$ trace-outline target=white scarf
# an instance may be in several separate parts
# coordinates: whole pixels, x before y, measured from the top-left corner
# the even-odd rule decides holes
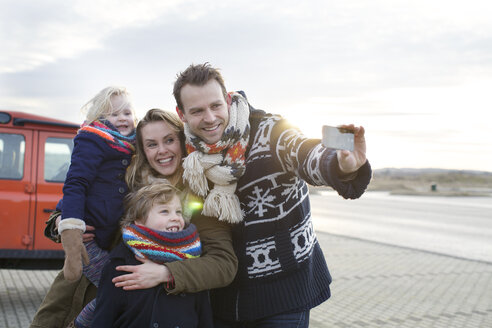
[[[188,154],[183,163],[184,172],[183,178],[193,192],[204,198],[202,214],[215,217],[222,221],[233,223],[242,222],[243,214],[241,210],[239,200],[235,193],[237,181],[245,172],[245,154],[249,139],[250,128],[249,121],[249,107],[245,98],[238,93],[230,93],[228,98],[229,110],[229,121],[220,140],[214,144],[207,144],[200,138],[193,134],[185,122],[184,127]],[[214,184],[213,189],[209,191],[207,178]]]

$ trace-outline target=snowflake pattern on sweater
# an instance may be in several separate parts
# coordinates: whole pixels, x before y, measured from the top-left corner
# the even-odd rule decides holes
[[[276,146],[276,160],[272,155],[270,142],[272,138],[273,128],[281,121],[281,117],[272,115],[270,119],[262,121],[259,125],[255,140],[248,156],[247,162],[251,163],[260,160],[276,161],[282,169],[262,176],[239,188],[240,198],[250,200],[242,203],[242,208],[249,219],[244,222],[244,226],[256,225],[281,220],[298,207],[308,196],[308,187],[303,180],[292,174],[299,165],[295,161],[299,159],[300,148],[303,143],[301,136],[296,129],[292,128],[283,131],[278,138],[279,142]],[[246,242],[245,252],[250,264],[247,268],[249,278],[256,278],[271,275],[282,271],[278,256],[277,247],[274,235],[270,237]],[[289,229],[295,260],[300,263],[307,259],[317,241],[308,211],[299,223]],[[311,177],[313,184],[326,184],[319,174],[319,164],[322,155],[315,147],[308,157],[307,175]]]
[[[249,148],[246,155],[246,169],[244,175],[239,179],[236,191],[240,201],[245,220],[241,223],[233,226],[233,238],[234,248],[239,261],[238,272],[233,283],[226,287],[214,290],[212,296],[215,315],[223,320],[254,320],[275,314],[309,309],[316,306],[330,297],[330,289],[331,277],[312,225],[308,184],[332,186],[343,198],[358,198],[364,191],[370,181],[371,173],[370,165],[366,163],[359,171],[354,180],[342,181],[339,177],[338,161],[334,150],[322,147],[319,139],[309,139],[280,116],[252,110],[250,117],[251,131]]]

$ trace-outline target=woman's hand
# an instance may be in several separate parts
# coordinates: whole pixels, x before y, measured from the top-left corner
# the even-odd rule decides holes
[[[116,267],[116,270],[130,272],[129,274],[126,274],[113,278],[112,282],[114,283],[116,287],[121,287],[125,290],[145,289],[154,287],[161,283],[172,281],[172,275],[168,268],[164,265],[158,264],[147,259],[142,259],[136,256],[137,259],[144,264],[138,265],[125,265]]]
[[[94,239],[95,236],[93,232],[90,232],[95,230],[95,227],[88,225],[86,225],[86,230],[84,234],[82,235],[84,244],[85,243],[88,242]]]
[[[85,243],[93,240],[95,236],[93,232],[95,229],[95,227],[88,225],[86,225],[86,230],[82,236],[84,244]],[[60,215],[56,218],[55,223],[56,228],[58,231],[58,227],[61,220],[61,215]]]

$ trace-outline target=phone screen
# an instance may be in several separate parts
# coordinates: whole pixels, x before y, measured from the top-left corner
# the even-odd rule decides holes
[[[322,129],[322,144],[327,148],[346,150],[353,151],[354,147],[354,132],[348,129],[330,126],[324,125]]]

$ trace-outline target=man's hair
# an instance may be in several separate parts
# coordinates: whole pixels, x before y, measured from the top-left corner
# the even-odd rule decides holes
[[[185,85],[189,84],[195,86],[203,86],[212,79],[214,79],[218,82],[221,87],[224,99],[227,99],[227,93],[222,75],[220,74],[219,69],[212,67],[207,61],[206,63],[197,65],[191,64],[186,70],[182,72],[177,74],[177,78],[174,84],[173,92],[176,102],[178,109],[183,112],[183,106],[181,98],[181,90]]]
[[[135,191],[129,193],[126,197],[124,202],[125,206],[125,213],[121,221],[121,226],[125,227],[133,223],[137,220],[139,220],[145,223],[151,210],[154,205],[167,204],[176,196],[180,197],[181,195],[180,191],[169,183],[166,179],[156,179],[154,182]]]

